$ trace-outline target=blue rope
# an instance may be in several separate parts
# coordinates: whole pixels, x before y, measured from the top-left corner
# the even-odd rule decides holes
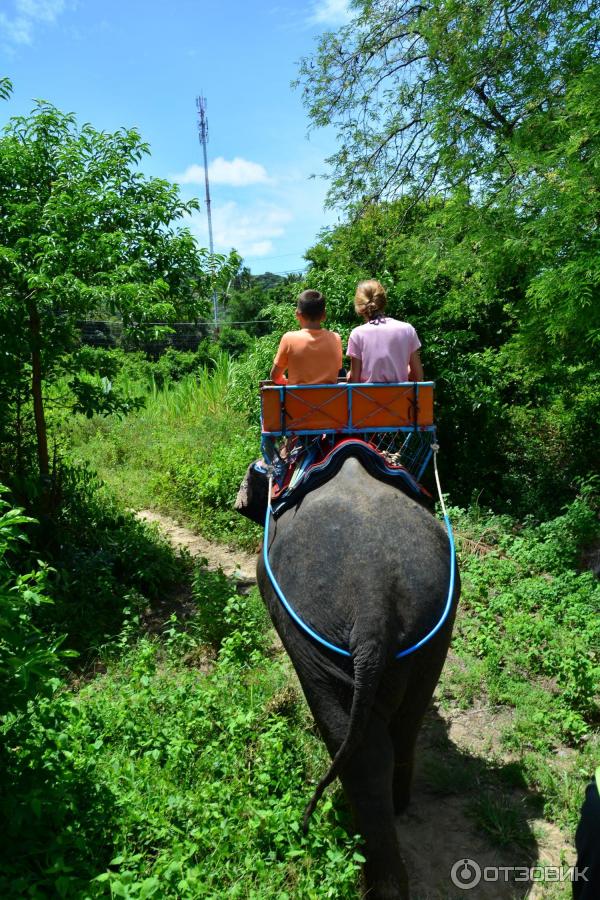
[[[277,581],[270,565],[268,554],[269,523],[272,512],[271,507],[271,493],[269,489],[269,496],[266,513],[263,546],[263,558],[267,574],[278,598],[290,616],[296,624],[316,641],[328,649],[346,657],[353,656],[349,651],[330,642],[316,631],[299,616],[290,604]],[[426,644],[442,627],[447,619],[451,609],[454,590],[456,565],[455,560],[455,546],[452,528],[448,515],[444,513],[444,521],[446,526],[450,548],[450,576],[448,594],[444,610],[441,617],[435,626],[418,642],[404,650],[398,652],[395,658],[400,659],[413,653]]]
[[[455,560],[455,546],[452,527],[448,515],[444,513],[444,520],[448,536],[450,548],[450,574],[448,594],[445,607],[441,617],[437,624],[431,630],[431,631],[415,644],[404,650],[398,652],[395,658],[400,659],[411,654],[420,648],[430,640],[441,628],[447,619],[451,609],[454,591],[456,563]]]

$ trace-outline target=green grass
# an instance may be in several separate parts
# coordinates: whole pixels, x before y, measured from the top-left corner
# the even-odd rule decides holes
[[[460,560],[463,590],[452,643],[453,660],[445,667],[439,691],[443,708],[487,706],[500,712],[510,710],[500,736],[503,752],[517,761],[521,785],[540,796],[545,816],[574,832],[585,785],[594,770],[600,747],[598,731],[599,709],[600,585],[591,573],[577,570],[582,545],[593,540],[598,528],[592,496],[584,490],[581,497],[568,507],[560,518],[538,525],[532,523],[520,524],[479,511],[451,511],[456,530],[463,538]],[[474,813],[491,838],[502,844],[510,829],[510,810],[499,810],[487,801],[471,801]],[[432,772],[432,783],[450,781],[461,773]],[[485,552],[471,553],[468,549],[485,543]]]
[[[480,832],[485,834],[491,843],[499,847],[512,847],[530,851],[534,848],[534,838],[528,825],[528,819],[531,815],[531,810],[527,808],[525,802],[510,795],[502,794],[490,790],[480,793],[478,797],[470,801],[467,807],[468,814],[472,817]]]
[[[232,402],[231,388],[235,364],[224,354],[219,354],[212,369],[203,368],[195,375],[189,375],[159,391],[155,387],[147,392],[145,408],[123,419],[116,417],[73,418],[70,425],[70,451],[74,458],[89,463],[113,489],[124,504],[133,508],[159,508],[166,512],[183,514],[190,524],[209,537],[253,549],[262,531],[233,511],[233,503],[247,465],[260,454],[260,432]]]
[[[270,653],[265,613],[257,593],[241,598],[227,581],[216,582],[206,573],[212,592],[213,612],[223,625],[216,662],[197,667],[215,633],[207,634],[202,620],[193,620],[184,632],[173,621],[161,638],[131,640],[125,632],[104,675],[94,678],[75,694],[62,693],[30,705],[27,715],[4,722],[3,781],[11,784],[3,805],[11,809],[0,869],[0,895],[10,897],[220,898],[355,898],[361,857],[331,794],[321,805],[306,838],[300,833],[301,814],[310,792],[308,785],[326,768],[326,752],[313,731],[297,690],[290,685],[290,672],[284,656]],[[204,595],[201,570],[196,575],[196,596]]]

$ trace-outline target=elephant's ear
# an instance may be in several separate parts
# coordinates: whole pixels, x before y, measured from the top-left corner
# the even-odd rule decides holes
[[[268,477],[266,471],[259,462],[250,464],[238,491],[234,506],[236,511],[260,525],[264,525],[268,499]]]

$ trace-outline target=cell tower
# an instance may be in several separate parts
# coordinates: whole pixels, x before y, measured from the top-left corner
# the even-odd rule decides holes
[[[209,250],[212,255],[214,251],[209,181],[207,155],[208,131],[208,122],[206,112],[206,98],[199,95],[196,99],[196,105],[198,116],[198,125],[199,139],[203,152],[203,156],[205,180],[205,195],[207,211],[209,242]],[[218,326],[218,310],[217,295],[216,288],[213,292],[213,308],[215,331]]]

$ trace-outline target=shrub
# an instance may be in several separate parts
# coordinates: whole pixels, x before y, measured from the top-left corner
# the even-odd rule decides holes
[[[164,599],[164,595],[174,589],[183,576],[185,564],[155,531],[119,506],[114,496],[89,468],[65,464],[60,472],[60,504],[56,514],[41,517],[39,528],[32,534],[32,551],[48,563],[47,590],[54,602],[39,609],[36,618],[39,625],[49,631],[57,630],[65,636],[65,645],[87,655],[118,633],[132,607],[140,611],[148,605]]]
[[[11,564],[8,559],[15,554],[18,543],[27,540],[24,527],[36,522],[0,498],[0,716],[23,707],[27,700],[42,692],[51,692],[58,682],[56,677],[62,667],[63,659],[74,654],[60,649],[64,637],[44,633],[35,622],[36,613],[42,605],[52,605],[52,600],[48,593],[48,567],[40,562],[29,572],[21,575],[16,568],[16,563]],[[0,486],[0,492],[7,490]]]
[[[489,550],[483,555],[463,554],[461,565],[463,580],[462,615],[458,617],[454,640],[455,650],[471,662],[480,659],[484,685],[491,702],[515,706],[519,711],[509,743],[547,750],[561,742],[576,743],[587,734],[598,715],[596,687],[600,678],[600,625],[597,613],[600,606],[600,585],[591,573],[576,571],[582,546],[598,533],[598,524],[591,498],[592,488],[588,485],[562,515],[547,523],[518,526],[505,517],[476,518],[454,510],[458,532],[478,536],[474,546],[481,543]]]

